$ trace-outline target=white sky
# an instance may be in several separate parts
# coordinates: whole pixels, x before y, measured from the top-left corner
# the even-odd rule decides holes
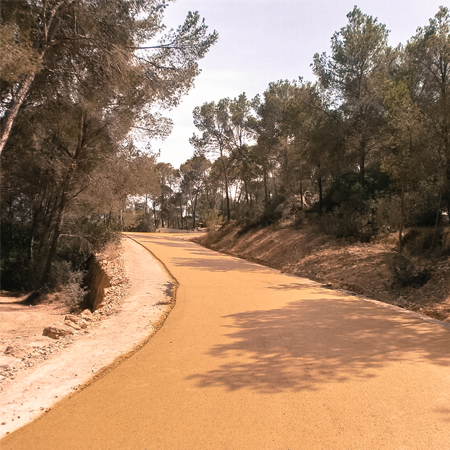
[[[347,24],[346,15],[356,4],[364,13],[375,17],[390,30],[389,45],[394,46],[405,42],[415,34],[417,27],[427,25],[429,20],[447,0],[248,0],[178,0],[167,8],[164,23],[171,29],[183,23],[188,11],[199,11],[211,31],[216,30],[219,34],[219,39],[200,63],[202,72],[195,82],[195,87],[175,110],[162,113],[173,120],[174,128],[171,136],[164,141],[153,141],[152,149],[161,151],[160,161],[169,162],[177,168],[194,154],[188,140],[196,130],[192,122],[192,111],[197,106],[226,97],[235,98],[244,91],[249,99],[265,91],[269,83],[282,79],[294,80],[301,76],[308,81],[315,81],[310,65],[315,53],[330,52],[330,41],[332,34]]]

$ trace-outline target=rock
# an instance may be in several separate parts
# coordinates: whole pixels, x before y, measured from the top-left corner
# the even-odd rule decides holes
[[[77,324],[73,322],[69,321],[65,321],[64,324],[65,325],[73,328],[78,331],[79,330],[82,328]]]
[[[82,329],[86,329],[88,327],[88,323],[84,320],[82,318],[78,323],[78,327],[79,325]]]
[[[81,314],[81,318],[84,320],[89,321],[93,321],[94,319],[94,317],[92,313],[89,309],[85,309]]]
[[[74,328],[78,330],[81,329],[86,329],[88,326],[88,322],[82,317],[81,317],[74,315],[66,315],[65,318],[65,324]],[[86,316],[87,319],[90,316]],[[72,326],[75,324],[77,326]]]
[[[0,371],[5,371],[12,370],[23,365],[23,362],[15,357],[11,356],[0,356]]]
[[[28,350],[22,346],[18,345],[9,345],[4,352],[6,355],[10,355],[13,356],[17,358],[22,358],[28,354]]]
[[[58,338],[65,336],[72,335],[74,334],[74,330],[62,324],[53,324],[53,325],[45,327],[43,331],[43,336],[45,336],[49,337],[53,339],[60,339]]]
[[[69,314],[70,315],[65,315],[65,321],[70,321],[76,323],[80,320],[80,316],[79,318],[78,316]]]

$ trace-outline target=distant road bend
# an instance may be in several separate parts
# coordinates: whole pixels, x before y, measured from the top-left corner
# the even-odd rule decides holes
[[[213,252],[171,234],[135,234],[131,235],[160,259],[179,283],[176,304],[163,327],[144,347],[110,373],[71,398],[65,399],[41,418],[6,437],[1,444],[1,449],[102,449],[174,449],[285,449],[450,449],[450,329],[424,321],[409,313],[318,287],[314,283],[241,260]]]

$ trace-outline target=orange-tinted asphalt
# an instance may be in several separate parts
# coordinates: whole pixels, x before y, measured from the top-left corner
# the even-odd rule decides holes
[[[134,234],[136,238],[161,259],[179,283],[176,305],[162,329],[139,351],[111,372],[71,398],[65,399],[41,418],[6,437],[1,444],[2,450],[169,449],[174,450],[197,449],[450,449],[450,330],[384,306],[317,287],[305,280],[210,251],[172,235]]]

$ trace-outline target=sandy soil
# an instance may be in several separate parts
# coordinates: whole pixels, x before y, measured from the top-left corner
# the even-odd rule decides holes
[[[320,284],[243,260],[214,252],[172,235],[137,234],[133,235],[159,257],[179,282],[176,304],[164,325],[147,344],[105,376],[58,404],[49,413],[2,439],[2,450],[94,449],[184,449],[260,449],[275,450],[298,449],[378,449],[443,450],[450,441],[450,376],[450,333],[448,327],[427,322],[410,311],[323,288]]]
[[[0,388],[0,402],[2,406],[0,413],[0,437],[24,425],[49,409],[64,396],[81,389],[92,381],[104,375],[123,359],[141,347],[161,325],[172,305],[175,282],[160,263],[143,247],[128,239],[123,239],[123,261],[129,281],[129,294],[120,303],[120,308],[113,302],[95,314],[97,320],[92,322],[86,330],[81,330],[73,335],[57,340],[42,335],[43,327],[59,320],[70,311],[59,302],[48,303],[35,306],[27,306],[22,303],[23,297],[2,297],[0,305],[1,335],[1,349],[0,364],[4,374]]]
[[[388,303],[450,323],[450,258],[446,256],[418,260],[418,264],[432,272],[432,278],[422,287],[402,286],[397,283],[390,266],[391,262],[396,253],[397,236],[393,234],[378,239],[370,243],[353,242],[345,239],[337,239],[319,232],[315,228],[306,226],[300,230],[290,227],[270,227],[241,233],[238,226],[232,224],[193,240],[209,248],[239,257],[319,282],[332,289],[342,290]]]

